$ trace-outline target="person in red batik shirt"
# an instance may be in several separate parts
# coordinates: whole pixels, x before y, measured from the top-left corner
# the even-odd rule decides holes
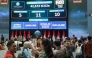
[[[16,58],[14,54],[16,51],[16,45],[14,41],[12,40],[10,40],[7,44],[8,50],[4,56],[4,58]]]

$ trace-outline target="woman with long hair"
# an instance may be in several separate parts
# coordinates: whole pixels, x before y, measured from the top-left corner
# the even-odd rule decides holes
[[[29,54],[30,42],[24,42],[23,49],[22,53],[24,58],[31,58],[31,56]]]
[[[53,53],[50,42],[48,39],[43,39],[41,43],[41,47],[42,51],[39,53],[39,57],[37,58],[53,58]]]

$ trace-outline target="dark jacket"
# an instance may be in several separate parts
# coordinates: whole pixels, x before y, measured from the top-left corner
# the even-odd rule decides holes
[[[4,37],[1,37],[1,41],[4,41]]]
[[[54,50],[53,54],[54,52],[54,58],[65,58],[66,50],[65,51],[66,48],[62,45],[61,47],[56,48],[56,50]]]

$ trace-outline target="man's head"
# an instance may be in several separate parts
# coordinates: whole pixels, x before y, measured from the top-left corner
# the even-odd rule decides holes
[[[14,41],[17,41],[17,39],[14,39]]]
[[[75,35],[72,36],[75,37]]]
[[[10,40],[7,44],[8,50],[13,53],[17,52],[16,51],[16,45],[13,40]]]
[[[78,40],[78,43],[81,44],[82,42],[82,40]]]
[[[3,34],[0,36],[3,37]]]
[[[70,42],[70,38],[68,36],[66,39],[66,42]]]
[[[61,45],[61,44],[60,40],[58,40],[54,41],[55,48],[56,47],[62,46]]]
[[[89,41],[92,39],[92,37],[90,36],[87,37]]]

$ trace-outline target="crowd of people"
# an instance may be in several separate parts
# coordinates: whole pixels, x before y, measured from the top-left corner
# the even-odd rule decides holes
[[[48,38],[38,37],[35,39],[31,37],[28,37],[27,40],[23,41],[21,36],[18,40],[18,38],[14,38],[16,39],[12,40],[13,39],[9,40],[7,38],[5,42],[4,40],[4,36],[2,34],[0,45],[0,50],[5,50],[7,48],[8,48],[8,52],[7,50],[4,56],[4,58],[92,58],[92,37],[90,36],[89,35],[86,39],[86,37],[82,37],[79,39],[77,39],[77,38],[74,34],[72,38],[68,37],[65,38],[65,41],[64,41],[61,39],[56,39],[54,42],[50,37]],[[17,53],[18,50],[21,50],[21,47],[23,47],[23,49],[21,53],[16,56],[13,54]],[[76,57],[73,56],[73,52],[77,53],[76,54]],[[7,47],[5,49],[5,44]],[[30,51],[31,53],[33,55],[30,55]],[[31,51],[29,50],[30,48],[31,50]]]

